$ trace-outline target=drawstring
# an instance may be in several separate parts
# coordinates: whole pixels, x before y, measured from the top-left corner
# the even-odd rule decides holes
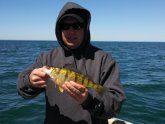
[[[86,65],[86,61],[85,57],[88,57],[86,56],[87,54],[86,50],[83,58],[83,60],[84,66],[86,75],[88,75]]]
[[[77,70],[78,70],[77,64],[74,53],[72,53],[73,55],[74,65]]]
[[[79,51],[81,52],[77,52],[76,53],[75,55],[75,52],[71,51],[66,51],[64,50],[63,52],[65,56],[65,58],[67,54],[69,54],[68,55],[73,57],[74,58],[70,59],[70,63],[68,60],[67,63],[63,62],[63,64],[62,64],[65,69],[66,67],[74,70],[80,71],[78,68],[78,64],[76,58],[77,58],[76,55],[77,53],[78,54],[79,53],[79,56],[81,60],[82,58],[82,63],[83,65],[82,66],[84,70],[83,73],[84,71],[85,75],[88,75],[86,64],[87,53],[87,49],[85,49],[84,52]],[[69,52],[71,53],[67,53],[68,52]]]
[[[86,65],[86,59],[85,58],[87,54],[85,50],[84,57],[83,54],[80,54],[83,61],[83,63],[82,67],[84,67],[85,73],[85,75],[88,75]],[[78,69],[78,68],[75,55],[76,54],[72,53],[73,54],[74,62],[74,66],[75,64],[77,71]]]

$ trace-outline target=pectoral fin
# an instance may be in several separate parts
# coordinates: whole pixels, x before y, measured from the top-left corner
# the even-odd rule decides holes
[[[65,90],[60,86],[59,87],[59,91],[62,92]]]

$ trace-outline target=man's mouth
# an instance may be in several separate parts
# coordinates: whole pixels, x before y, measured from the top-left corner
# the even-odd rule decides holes
[[[68,39],[67,37],[68,41],[72,41],[70,42],[75,41],[78,39],[75,37],[68,37]]]

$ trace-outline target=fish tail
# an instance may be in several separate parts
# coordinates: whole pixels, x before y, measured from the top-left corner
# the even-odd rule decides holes
[[[105,91],[106,89],[106,88],[100,85],[94,84],[93,87],[98,93],[101,93]]]
[[[106,88],[98,84],[94,83],[91,81],[90,82],[89,80],[88,85],[87,87],[93,89],[99,93],[101,93],[105,91],[106,89]]]

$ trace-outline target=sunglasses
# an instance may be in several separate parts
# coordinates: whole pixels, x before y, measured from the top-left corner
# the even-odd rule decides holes
[[[81,30],[79,29],[83,28],[84,24],[83,26],[83,23],[61,23],[60,26],[61,29],[64,30],[69,30],[71,26],[74,30]]]

